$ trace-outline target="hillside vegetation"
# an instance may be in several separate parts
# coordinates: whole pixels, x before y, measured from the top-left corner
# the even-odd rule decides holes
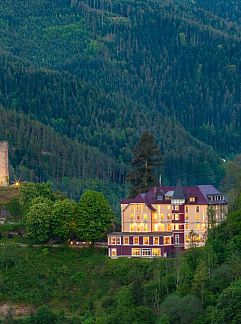
[[[0,102],[5,110],[14,110],[53,128],[56,132],[84,145],[96,148],[111,160],[111,170],[103,171],[101,159],[96,158],[97,177],[101,182],[105,178],[118,184],[123,182],[131,157],[131,151],[141,134],[147,129],[156,137],[164,160],[166,182],[174,184],[180,177],[185,184],[202,183],[219,183],[222,176],[222,158],[227,159],[240,152],[240,121],[240,62],[241,50],[238,14],[240,7],[237,1],[232,1],[224,15],[225,1],[212,2],[204,1],[128,1],[57,0],[17,1],[3,0],[1,4],[0,21],[1,39],[0,68]],[[92,179],[93,170],[81,172],[64,167],[62,171],[50,169],[45,162],[46,156],[41,156],[40,170],[36,171],[25,159],[22,163],[23,167],[33,170],[37,177],[57,181],[64,176],[69,183],[73,179]],[[76,160],[72,155],[68,164],[75,167]],[[23,154],[30,154],[26,149]]]
[[[60,174],[53,169],[51,161],[46,164],[45,159],[41,160],[42,169],[39,168],[38,173],[41,178],[57,179],[62,176],[92,178],[94,173],[98,179],[106,177],[102,174],[107,172],[106,179],[111,179],[118,183],[124,182],[126,166],[131,157],[131,150],[140,135],[147,127],[156,134],[165,163],[165,175],[168,180],[174,182],[181,177],[184,182],[192,183],[196,181],[201,183],[218,182],[220,175],[218,168],[221,161],[212,148],[197,140],[184,130],[182,126],[168,118],[164,118],[154,112],[123,97],[123,101],[114,96],[106,95],[103,91],[91,86],[71,75],[64,72],[56,72],[30,67],[21,61],[2,53],[0,69],[1,73],[0,86],[2,93],[0,103],[9,110],[15,110],[51,126],[59,133],[87,145],[96,147],[107,155],[106,159],[118,161],[120,166],[116,174],[112,174],[104,160],[93,155],[93,163],[97,163],[92,169],[91,154],[75,158],[73,157],[79,146],[76,141],[76,150],[70,144],[64,156],[68,157],[68,166],[61,170]],[[12,134],[11,129],[7,128],[5,122],[2,126],[2,138],[9,138],[8,134]],[[48,132],[48,136],[44,137],[49,149],[53,142],[51,133]],[[25,138],[19,136],[21,144],[27,147],[24,143]],[[81,172],[81,167],[84,163],[84,168],[91,171]],[[40,143],[34,142],[37,148],[42,143],[40,137]],[[22,133],[21,129],[16,135],[15,139]],[[84,159],[85,162],[78,162],[78,159]],[[28,167],[27,160],[23,165]],[[183,141],[180,147],[180,137]],[[22,114],[18,119],[24,118]],[[72,152],[69,157],[67,152]],[[45,169],[51,168],[51,172]]]
[[[240,64],[239,59],[241,50],[239,32],[233,33],[232,26],[235,30],[235,19],[231,27],[221,15],[224,3],[214,5],[207,2],[194,3],[190,1],[137,1],[55,1],[21,1],[5,1],[1,15],[4,34],[2,43],[6,49],[36,65],[45,66],[55,69],[70,71],[82,79],[90,82],[105,90],[114,94],[123,102],[123,94],[133,100],[146,105],[147,109],[163,116],[175,117],[183,126],[200,139],[214,146],[217,151],[225,155],[240,151],[239,143],[240,139],[239,127],[240,119],[239,105],[240,79]],[[227,16],[235,16],[239,6],[233,2],[229,7]],[[124,117],[124,123],[129,120]]]
[[[49,310],[43,309],[36,316],[43,319],[41,323],[48,323],[47,316],[53,316],[51,323],[99,323],[104,324],[121,323],[201,323],[239,323],[240,313],[241,288],[240,279],[241,272],[240,225],[240,210],[229,214],[224,224],[210,232],[207,246],[203,249],[195,248],[174,259],[139,260],[126,258],[115,260],[108,259],[106,250],[76,249],[63,248],[19,247],[13,244],[6,244],[0,247],[1,302],[11,306],[13,311],[22,305],[34,312],[42,305],[48,305]],[[20,323],[36,323],[34,314],[28,319],[22,319]]]

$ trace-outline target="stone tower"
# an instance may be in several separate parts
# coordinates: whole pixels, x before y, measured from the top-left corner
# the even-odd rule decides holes
[[[8,186],[9,184],[9,174],[8,157],[8,142],[4,141],[0,141],[0,186]]]

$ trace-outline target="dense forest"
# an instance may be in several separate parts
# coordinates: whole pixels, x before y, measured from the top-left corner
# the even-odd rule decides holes
[[[185,184],[202,183],[213,183],[218,185],[223,175],[223,159],[229,159],[241,151],[240,114],[240,58],[241,52],[239,18],[240,4],[236,1],[231,1],[229,6],[223,1],[136,1],[60,0],[15,1],[5,0],[1,2],[0,21],[0,39],[1,43],[0,62],[0,103],[5,111],[16,110],[21,118],[25,115],[50,127],[62,137],[67,136],[70,140],[103,153],[112,165],[118,164],[121,169],[113,171],[102,171],[103,159],[97,159],[96,181],[103,181],[102,172],[108,172],[107,180],[121,185],[131,160],[132,150],[143,132],[148,129],[157,140],[164,160],[165,183],[175,184],[179,177]],[[59,181],[60,177],[87,179],[89,175],[88,171],[82,175],[74,170],[71,174],[58,174],[52,165],[46,168],[44,160],[39,164],[44,165],[37,173],[39,178]],[[23,160],[21,165],[30,168]],[[78,162],[68,162],[73,165]]]
[[[87,145],[98,148],[112,159],[116,160],[120,164],[128,164],[131,157],[131,150],[141,133],[147,127],[156,134],[165,162],[165,173],[167,180],[175,182],[180,176],[186,182],[218,182],[220,176],[219,167],[221,160],[212,148],[195,139],[179,124],[166,117],[157,116],[154,111],[148,110],[125,97],[120,101],[118,97],[107,95],[102,91],[85,83],[65,72],[56,72],[30,67],[17,59],[3,53],[0,57],[1,63],[0,67],[1,75],[0,83],[1,95],[0,101],[4,107],[21,112],[28,116],[52,127],[59,133]],[[113,177],[114,181],[118,183],[123,182],[123,172],[120,168],[120,174]],[[180,136],[184,145],[180,147]],[[97,171],[96,178],[100,178]]]

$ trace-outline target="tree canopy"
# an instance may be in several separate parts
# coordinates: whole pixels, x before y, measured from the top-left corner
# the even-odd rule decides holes
[[[78,208],[78,217],[76,223],[76,232],[78,237],[84,240],[93,242],[101,239],[110,227],[114,218],[114,214],[108,202],[102,193],[93,191],[87,191],[81,196]]]
[[[155,141],[153,135],[146,131],[143,134],[140,140],[133,150],[133,159],[131,165],[131,170],[127,178],[130,183],[131,187],[130,192],[130,196],[133,197],[140,193],[148,191],[150,187],[158,185],[158,179],[162,171],[162,161],[160,149]]]

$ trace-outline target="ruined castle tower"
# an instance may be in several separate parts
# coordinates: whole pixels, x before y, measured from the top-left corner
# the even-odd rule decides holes
[[[8,157],[8,142],[4,141],[0,141],[0,186],[8,186],[9,184],[9,174]]]

